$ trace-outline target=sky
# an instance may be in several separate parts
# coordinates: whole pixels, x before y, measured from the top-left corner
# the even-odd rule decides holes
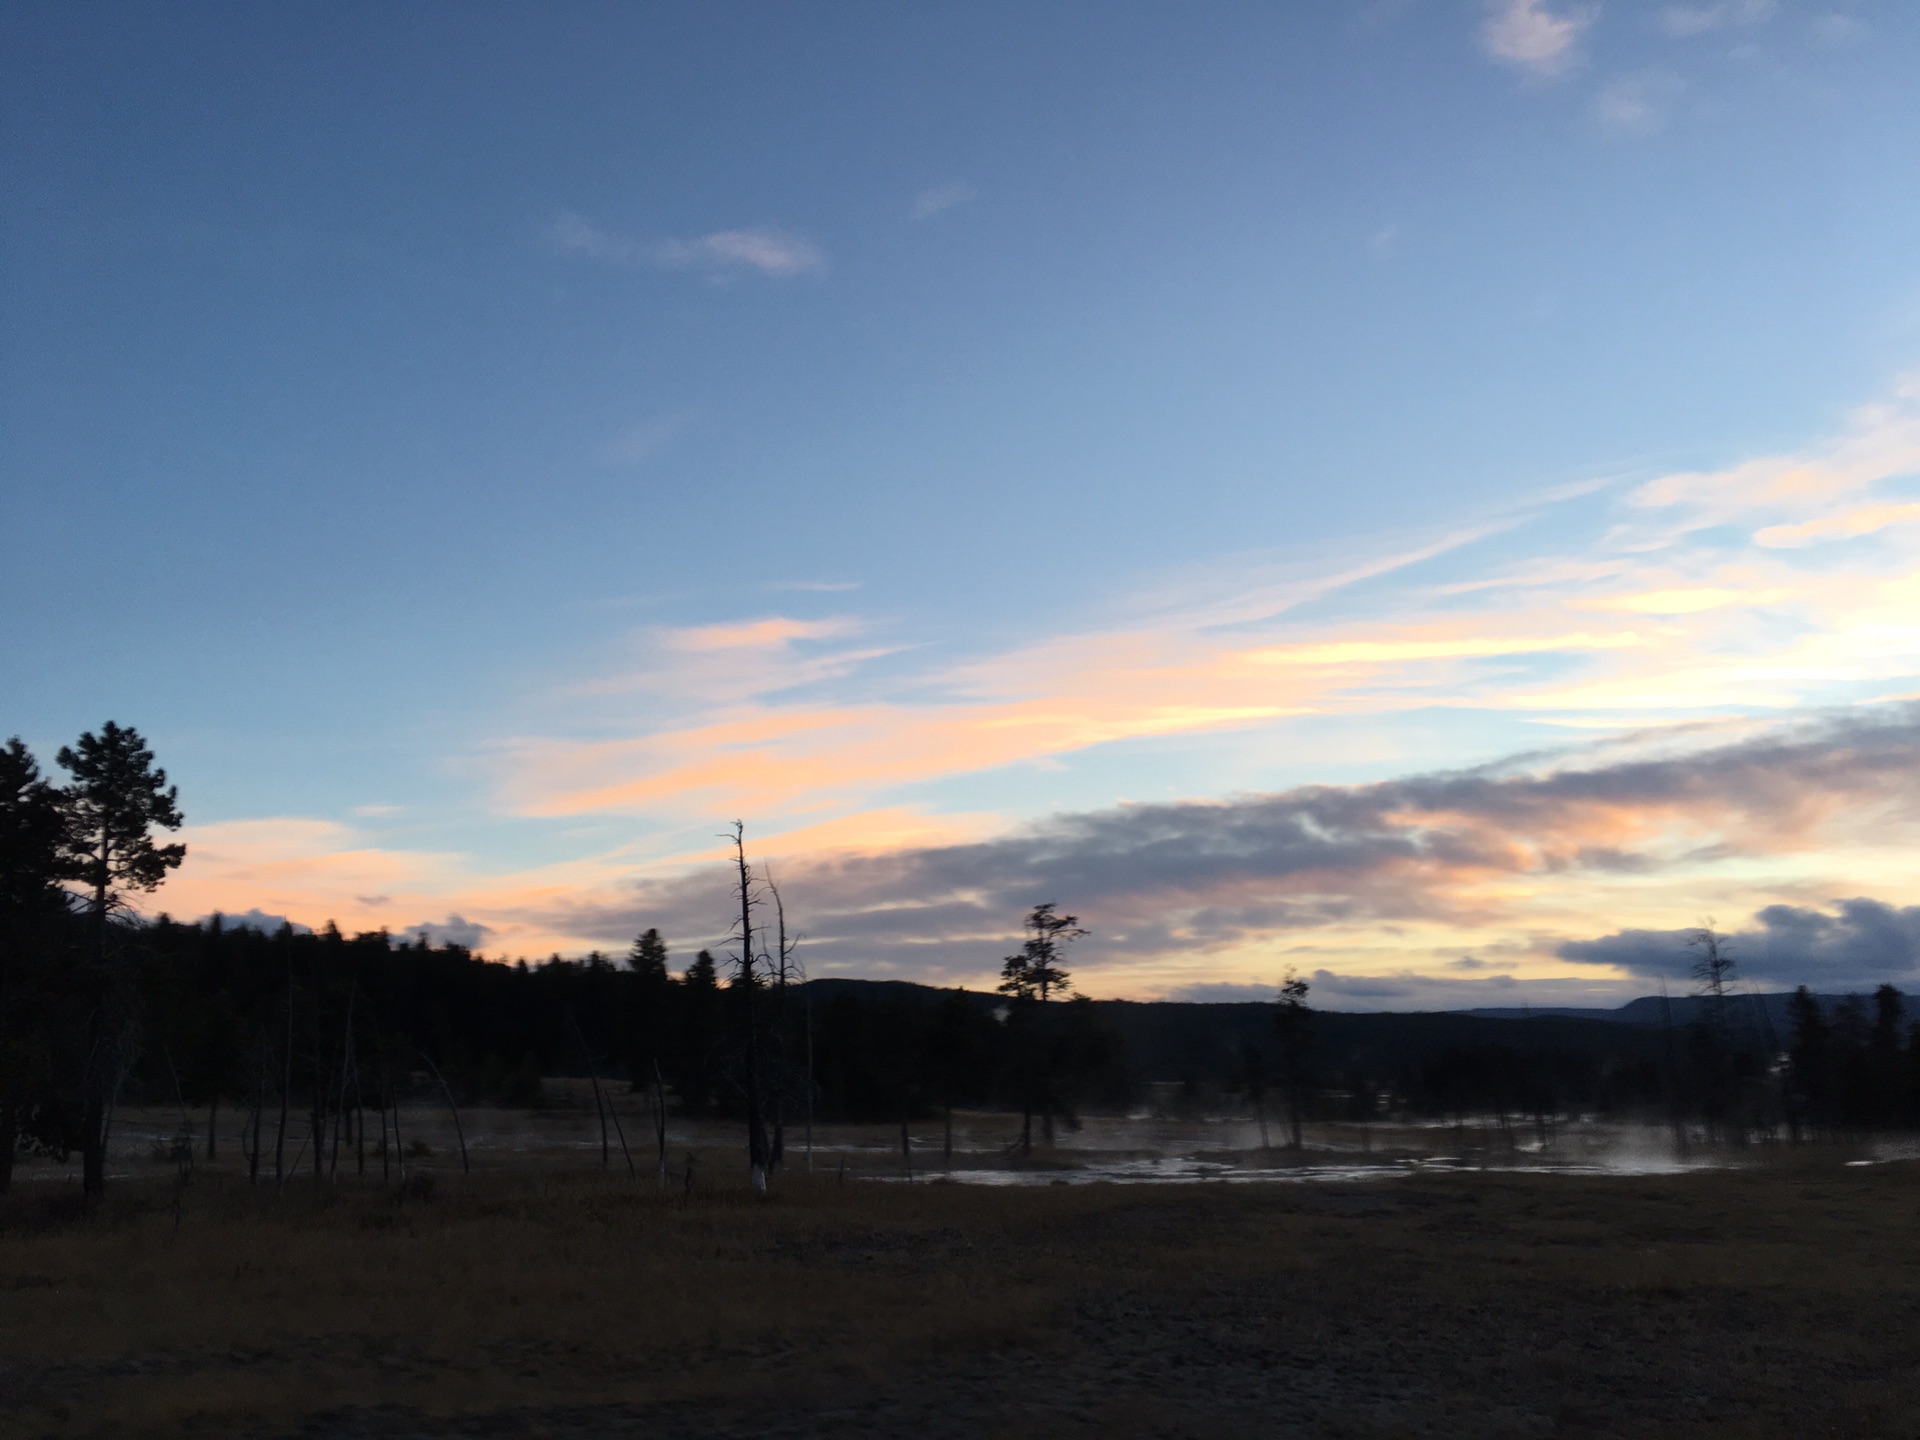
[[[1712,918],[1757,986],[1920,981],[1920,12],[1903,3],[1366,0],[1321,4],[48,4],[5,0],[0,21],[0,719],[43,757],[110,718],[141,730],[180,789],[189,860],[146,907],[456,939],[496,958],[613,951],[655,925],[680,965],[728,931],[721,837],[735,819],[779,885],[810,971],[990,985],[1034,902],[1080,916],[1075,983],[1093,996],[1259,997],[1292,968],[1334,1009],[1613,1003],[1686,978],[1685,930]]]

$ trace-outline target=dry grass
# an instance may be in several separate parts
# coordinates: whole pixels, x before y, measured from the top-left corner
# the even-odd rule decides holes
[[[395,1198],[376,1184],[255,1193],[236,1175],[201,1173],[176,1228],[171,1188],[159,1178],[122,1184],[104,1212],[82,1220],[41,1182],[0,1208],[0,1434],[446,1433],[653,1434],[1110,1434],[1879,1436],[1916,1433],[1920,1385],[1920,1167],[1843,1168],[1834,1155],[1790,1157],[1757,1169],[1661,1178],[1459,1175],[1371,1186],[903,1187],[788,1177],[772,1203],[754,1204],[716,1152],[691,1203],[590,1170],[437,1171],[432,1197]]]

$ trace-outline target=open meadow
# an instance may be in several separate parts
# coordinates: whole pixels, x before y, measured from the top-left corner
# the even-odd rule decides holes
[[[768,1202],[751,1198],[731,1130],[677,1124],[672,1177],[663,1187],[648,1152],[604,1172],[591,1110],[462,1113],[475,1170],[464,1175],[445,1113],[411,1112],[407,1184],[345,1154],[336,1180],[250,1186],[236,1145],[186,1178],[155,1144],[164,1116],[123,1118],[105,1207],[83,1216],[72,1183],[43,1163],[25,1169],[0,1215],[0,1432],[11,1435],[593,1436],[804,1435],[1884,1436],[1914,1434],[1920,1411],[1920,1165],[1836,1146],[1747,1148],[1726,1163],[1666,1173],[1498,1167],[1495,1148],[1340,1182],[945,1184],[936,1164],[906,1185],[896,1130],[835,1128],[820,1135],[811,1177],[791,1158]],[[1047,1180],[1087,1178],[1075,1165],[1143,1165],[1144,1151],[1091,1149],[1090,1127],[1034,1168],[983,1144],[963,1161]],[[1008,1116],[970,1116],[957,1131],[978,1141],[1012,1131]],[[1295,1173],[1334,1173],[1322,1135]],[[630,1146],[651,1138],[638,1109],[621,1117]],[[1288,1170],[1286,1158],[1239,1155],[1237,1169]],[[1234,1171],[1233,1152],[1201,1149],[1202,1163]],[[914,1127],[917,1148],[938,1144],[938,1127]]]

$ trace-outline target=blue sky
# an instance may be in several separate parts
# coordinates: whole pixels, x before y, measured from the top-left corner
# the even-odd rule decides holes
[[[197,848],[158,904],[350,924],[458,919],[497,951],[611,943],[650,904],[696,938],[700,859],[736,815],[799,873],[821,872],[820,961],[953,978],[991,969],[1016,918],[932,914],[866,945],[834,856],[901,857],[1145,803],[1234,803],[1303,784],[1360,785],[1567,746],[1752,744],[1752,726],[1840,723],[1916,692],[1901,583],[1912,575],[1910,436],[1920,360],[1920,17],[1901,4],[91,6],[0,9],[0,461],[8,529],[0,649],[5,721],[44,753],[108,717],[135,724],[181,784]],[[1247,921],[1224,936],[1192,920],[1217,897],[1155,912],[1158,940],[1088,944],[1096,993],[1150,993],[1205,971],[1252,983],[1301,954],[1332,977],[1388,972],[1431,987],[1463,949],[1510,949],[1535,986],[1628,985],[1560,946],[1774,902],[1829,908],[1905,840],[1864,821],[1797,849],[1786,869],[1665,860],[1627,917],[1591,876],[1551,917],[1433,921],[1421,938],[1384,941],[1401,920]],[[1153,927],[1087,877],[1081,908],[1126,935]]]

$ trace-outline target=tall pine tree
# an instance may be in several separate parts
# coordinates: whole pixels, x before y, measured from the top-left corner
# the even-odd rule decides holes
[[[73,747],[63,747],[56,758],[73,779],[60,793],[65,822],[62,846],[67,875],[84,886],[89,921],[90,981],[94,993],[83,1084],[82,1113],[83,1194],[94,1199],[104,1192],[105,1127],[108,1075],[122,1070],[128,1057],[121,1053],[127,1020],[110,923],[130,892],[152,892],[186,857],[184,844],[156,844],[154,830],[175,830],[183,823],[176,794],[138,731],[109,721],[98,734],[84,733]]]

